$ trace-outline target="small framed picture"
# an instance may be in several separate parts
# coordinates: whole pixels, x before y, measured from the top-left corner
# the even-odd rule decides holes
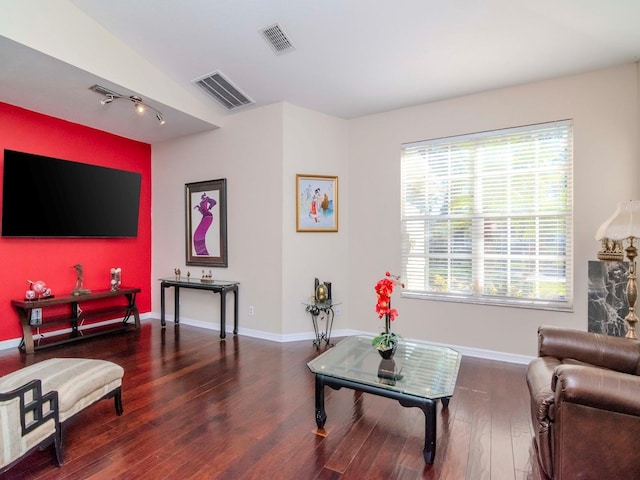
[[[296,232],[338,232],[338,176],[296,174]]]
[[[228,267],[227,242],[227,212],[226,179],[219,179],[185,184],[186,226],[186,265]]]

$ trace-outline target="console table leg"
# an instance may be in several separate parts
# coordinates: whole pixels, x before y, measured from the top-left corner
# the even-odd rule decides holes
[[[315,411],[316,423],[319,429],[321,429],[324,427],[327,417],[325,410],[324,403],[324,382],[322,376],[315,374]]]
[[[220,293],[220,305],[221,311],[220,320],[220,338],[223,339],[226,337],[226,298],[227,292],[223,289]]]
[[[127,314],[127,318],[132,312],[134,316],[135,328],[140,330],[140,320],[139,313],[138,309],[136,305],[136,293],[127,294],[127,298],[129,303]]]
[[[321,335],[318,328],[318,315],[314,315],[312,312],[311,316],[315,334],[315,340],[313,341],[313,345],[317,348],[319,348],[321,344]]]
[[[178,286],[174,286],[174,319],[175,325],[179,325],[179,304],[180,306],[179,297],[179,292],[180,290]]]
[[[332,307],[328,309],[327,316],[327,324],[326,337],[325,339],[326,345],[330,347],[334,345],[330,343],[330,340],[335,313]]]
[[[34,354],[34,345],[32,333],[31,326],[29,322],[30,314],[30,310],[17,309],[18,313],[21,323],[23,331],[22,344],[24,348],[26,354]]]
[[[78,319],[79,315],[78,303],[76,302],[72,302],[71,305],[71,320],[70,318],[72,331],[71,333],[72,337],[77,337],[79,333]]]
[[[234,296],[234,328],[233,333],[236,334],[238,333],[238,308],[239,304],[238,299],[238,290],[237,286],[234,286],[233,290]]]
[[[163,284],[161,284],[161,324],[162,328],[166,328],[165,311],[165,292],[166,286]]]

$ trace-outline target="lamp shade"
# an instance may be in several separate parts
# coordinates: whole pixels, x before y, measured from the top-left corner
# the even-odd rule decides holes
[[[604,237],[612,240],[622,240],[631,237],[636,237],[640,238],[640,200],[633,200],[619,203],[617,208],[613,215],[599,227],[596,233],[596,240],[602,240]]]

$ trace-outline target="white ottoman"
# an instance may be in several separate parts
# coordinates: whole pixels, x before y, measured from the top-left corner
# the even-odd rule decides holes
[[[34,380],[40,380],[42,384],[42,394],[53,391],[58,393],[58,416],[61,427],[60,438],[60,450],[57,454],[59,461],[63,459],[63,440],[62,435],[66,422],[86,407],[102,399],[114,398],[116,413],[122,415],[121,385],[124,372],[122,367],[112,362],[103,360],[78,358],[52,358],[23,368],[0,378],[0,393],[14,390]]]

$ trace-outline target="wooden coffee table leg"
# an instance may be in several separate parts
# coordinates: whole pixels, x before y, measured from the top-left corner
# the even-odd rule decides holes
[[[324,383],[322,375],[315,374],[315,409],[316,423],[319,429],[321,429],[324,427],[327,417],[325,410],[324,403]]]
[[[430,400],[426,402],[426,405],[422,407],[425,415],[425,444],[423,453],[426,463],[432,464],[436,453],[436,411],[435,402]]]
[[[436,401],[429,399],[425,399],[421,401],[417,401],[413,399],[409,401],[404,401],[401,398],[399,401],[401,405],[408,407],[418,407],[423,410],[425,417],[425,438],[423,454],[426,464],[432,464],[435,457],[436,449]]]

